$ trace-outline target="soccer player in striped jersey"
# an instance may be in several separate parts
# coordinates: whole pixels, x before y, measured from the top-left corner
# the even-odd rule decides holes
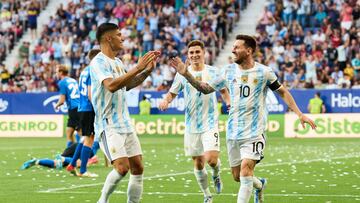
[[[205,94],[211,93],[226,86],[229,88],[231,105],[229,115],[226,137],[229,160],[234,180],[241,183],[237,200],[238,203],[248,203],[254,187],[255,189],[254,198],[254,202],[264,202],[263,193],[267,180],[256,178],[254,174],[255,165],[263,158],[263,153],[265,146],[265,127],[267,123],[266,94],[269,89],[278,93],[286,103],[298,116],[303,126],[307,123],[314,129],[316,128],[315,123],[300,111],[290,93],[284,86],[280,84],[275,74],[271,68],[254,61],[253,56],[256,49],[256,41],[253,37],[246,35],[238,35],[232,49],[235,63],[227,66],[223,70],[222,77],[209,81],[208,83],[197,80],[186,67],[178,57],[171,61],[172,66],[176,68],[177,72],[184,76],[195,88]]]
[[[215,187],[216,193],[220,193],[222,189],[222,183],[220,177],[220,161],[219,157],[220,145],[220,140],[218,128],[218,120],[219,114],[217,106],[217,98],[215,92],[205,95],[200,92],[188,83],[182,75],[176,74],[174,81],[169,91],[159,106],[160,110],[166,110],[175,97],[182,91],[184,92],[185,106],[185,131],[184,140],[185,156],[192,156],[194,163],[194,173],[200,187],[204,194],[204,202],[207,203],[212,202],[212,196],[208,186],[208,177],[205,165],[206,161],[212,169],[212,177]],[[193,40],[188,45],[188,58],[191,64],[188,68],[190,73],[199,81],[207,81],[219,77],[220,69],[205,64],[205,55],[204,42],[197,40]],[[226,88],[219,90],[229,105],[230,101],[228,92]]]
[[[60,80],[58,83],[59,90],[60,92],[60,96],[58,101],[55,106],[56,110],[57,109],[66,102],[67,105],[69,118],[68,119],[66,131],[67,145],[67,147],[71,146],[74,142],[74,139],[73,134],[76,129],[81,136],[81,130],[79,127],[79,115],[77,110],[78,108],[79,101],[80,95],[79,93],[77,81],[75,79],[68,77],[68,69],[67,67],[63,65],[59,65],[57,68],[57,76]]]
[[[92,148],[94,141],[94,120],[95,114],[90,100],[91,96],[91,89],[90,66],[86,66],[82,71],[79,78],[79,88],[80,96],[79,100],[78,111],[80,118],[80,126],[82,130],[82,140],[77,146],[73,157],[71,163],[65,169],[76,176],[85,177],[98,177],[98,175],[87,171],[87,164],[89,159],[92,152]],[[92,49],[88,54],[88,57],[91,61],[100,51],[100,49]],[[79,174],[76,169],[76,164],[79,157],[81,161],[80,172]],[[97,144],[93,145],[97,147]]]
[[[132,89],[140,84],[150,75],[156,64],[156,60],[161,53],[157,51],[150,51],[140,58],[137,65],[126,73],[124,65],[120,59],[116,57],[123,47],[123,38],[117,25],[110,23],[102,23],[97,30],[96,37],[100,45],[101,52],[94,57],[90,64],[91,86],[91,100],[95,113],[95,136],[99,136],[100,147],[113,166],[113,170],[108,174],[103,187],[99,203],[107,203],[110,195],[116,188],[121,179],[130,171],[131,173],[127,190],[128,198],[128,202],[138,203],[140,200],[143,188],[143,174],[142,153],[140,143],[133,126],[130,118],[126,101],[126,91]]]

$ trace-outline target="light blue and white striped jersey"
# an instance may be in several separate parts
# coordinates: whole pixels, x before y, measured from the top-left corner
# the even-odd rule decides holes
[[[120,89],[113,93],[106,89],[102,83],[105,79],[110,78],[117,78],[124,74],[125,74],[125,70],[124,65],[120,59],[116,58],[114,60],[108,57],[101,52],[93,58],[90,64],[91,68],[90,70],[91,82],[92,103],[95,113],[95,132],[98,137],[105,129],[106,125],[112,128],[116,128],[119,133],[130,133],[134,131],[129,114],[126,99],[126,86]]]
[[[266,107],[266,98],[268,86],[277,80],[277,77],[270,67],[257,63],[256,62],[253,68],[246,70],[241,70],[236,63],[225,66],[222,70],[222,77],[208,83],[216,89],[218,89],[224,86],[224,81],[226,81],[226,85],[228,86],[231,100],[231,108],[230,108],[226,136],[228,140],[240,140],[254,138],[262,135],[265,131],[267,120],[268,111]]]
[[[181,90],[184,92],[185,108],[185,129],[187,133],[202,133],[212,129],[218,129],[218,119],[219,113],[217,107],[217,100],[215,92],[205,95],[197,90],[181,75],[177,73],[175,77],[174,81],[169,91],[175,94],[179,94]],[[193,71],[190,66],[188,67],[191,74],[197,79],[202,81],[206,81],[213,80],[221,75],[220,69],[210,66],[206,65],[203,71]]]

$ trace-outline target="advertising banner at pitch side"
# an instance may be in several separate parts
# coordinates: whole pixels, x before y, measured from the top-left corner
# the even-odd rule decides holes
[[[308,114],[307,116],[315,121],[315,123],[317,126],[316,130],[312,130],[308,124],[305,124],[305,130],[302,126],[296,114],[285,114],[285,137],[292,138],[332,138],[360,137],[360,113],[342,114],[335,114]]]

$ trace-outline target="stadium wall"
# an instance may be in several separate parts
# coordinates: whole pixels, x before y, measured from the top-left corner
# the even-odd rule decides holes
[[[302,129],[295,115],[291,114],[285,114],[287,108],[284,102],[276,95],[270,92],[267,98],[267,102],[270,113],[269,118],[267,135],[271,137],[302,137],[306,138],[313,137],[360,137],[360,90],[291,90],[299,106],[303,112],[307,112],[306,108],[310,99],[314,96],[315,92],[319,91],[329,113],[325,114],[310,115],[318,125],[318,130],[313,131],[308,128]],[[60,137],[64,136],[67,119],[67,108],[65,104],[58,111],[54,107],[59,97],[57,93],[45,93],[41,94],[0,94],[0,137]],[[127,96],[130,109],[136,130],[139,135],[149,135],[153,134],[168,135],[182,135],[184,131],[184,99],[182,95],[178,96],[171,105],[169,110],[165,112],[159,112],[157,106],[166,92],[129,91]],[[151,101],[152,109],[152,113],[157,115],[145,116],[134,115],[139,112],[138,103],[144,95]],[[224,132],[226,128],[226,115],[221,115],[219,125],[219,131]]]

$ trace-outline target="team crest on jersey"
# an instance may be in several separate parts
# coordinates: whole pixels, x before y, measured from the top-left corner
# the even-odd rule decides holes
[[[254,79],[253,82],[255,85],[258,83],[258,79]]]
[[[235,83],[237,82],[236,78],[234,78],[232,82]]]
[[[241,80],[243,83],[247,83],[248,81],[248,76],[247,75],[243,75],[241,76]]]
[[[113,147],[112,146],[111,151],[112,153],[116,153],[116,149]]]
[[[200,76],[196,76],[195,79],[199,81],[202,81],[202,77]]]

